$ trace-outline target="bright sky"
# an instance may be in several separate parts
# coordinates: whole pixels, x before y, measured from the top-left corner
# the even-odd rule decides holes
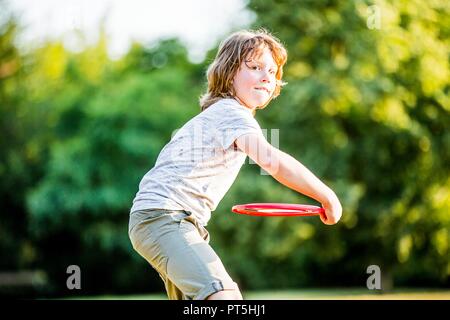
[[[38,0],[9,0],[8,5],[19,18],[20,23],[25,27],[23,35],[19,40],[21,45],[32,43],[38,43],[46,39],[62,38],[67,48],[76,51],[81,49],[83,42],[79,36],[80,32],[86,35],[85,43],[90,44],[95,43],[98,38],[99,26],[103,21],[106,33],[109,38],[109,53],[112,58],[118,58],[128,50],[130,44],[133,40],[145,43],[150,43],[156,39],[171,36],[178,36],[183,43],[188,47],[190,58],[194,61],[200,61],[204,58],[204,54],[231,31],[237,28],[247,28],[254,19],[254,14],[245,8],[246,0],[146,0]]]

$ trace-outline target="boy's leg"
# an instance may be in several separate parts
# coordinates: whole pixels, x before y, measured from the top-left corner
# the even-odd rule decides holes
[[[238,286],[231,278],[228,274],[220,259],[209,244],[209,235],[205,228],[199,225],[191,215],[180,220],[177,234],[175,237],[176,240],[172,242],[173,246],[170,251],[173,253],[167,263],[167,275],[176,286],[190,299],[206,299],[210,296],[218,292],[224,291],[228,293],[233,292],[239,292]]]
[[[204,300],[243,300],[240,290],[223,290],[212,294]],[[169,300],[185,300],[187,299],[180,289],[176,287],[174,283],[162,275],[160,275],[165,285],[165,287]]]
[[[167,295],[169,300],[186,300],[186,298],[180,289],[176,287],[174,283],[172,282],[165,276],[160,273],[159,274],[164,283]]]
[[[225,290],[239,291],[237,284],[231,280],[220,259],[206,240],[209,240],[206,230],[197,223],[189,214],[176,213],[161,217],[157,223],[146,224],[136,227],[132,234],[136,244],[135,249],[161,274],[168,279],[167,285],[169,298],[180,298],[179,293],[170,294],[171,289],[178,288],[186,299],[204,299],[218,292]]]
[[[159,274],[165,285],[165,287],[169,300],[185,300],[187,299],[180,289],[176,287],[174,283],[169,280],[168,278],[161,274]],[[223,290],[212,294],[204,300],[243,300],[240,290]]]
[[[209,296],[206,300],[243,300],[243,298],[239,290],[223,290],[218,292],[217,292]]]
[[[186,299],[182,292],[170,281],[161,269],[167,260],[160,257],[159,262],[155,266],[155,261],[151,262],[148,257],[151,252],[143,253],[141,247],[141,243],[148,241],[148,235],[144,235],[150,231],[151,231],[150,224],[146,222],[153,221],[154,227],[158,228],[161,223],[161,218],[167,214],[167,210],[144,210],[134,214],[134,215],[130,217],[129,237],[135,250],[150,263],[150,264],[158,273],[164,283],[167,295],[170,300],[182,300]],[[143,232],[134,232],[134,227],[140,225],[137,229],[144,229]]]

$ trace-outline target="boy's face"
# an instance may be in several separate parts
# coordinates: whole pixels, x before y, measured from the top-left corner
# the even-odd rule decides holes
[[[243,61],[233,80],[233,85],[236,96],[250,109],[265,105],[272,96],[276,86],[276,74],[278,69],[271,52],[269,48],[264,48],[260,56],[255,57],[251,59],[247,59]]]

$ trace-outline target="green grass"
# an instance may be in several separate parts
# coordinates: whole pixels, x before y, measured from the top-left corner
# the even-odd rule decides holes
[[[416,300],[450,300],[450,290],[424,289],[414,288],[400,289],[396,289],[388,293],[382,293],[362,288],[347,289],[337,288],[325,289],[286,290],[254,291],[249,291],[243,292],[244,299],[247,300],[349,300]],[[168,300],[164,292],[157,294],[133,295],[110,295],[69,298],[72,299],[107,300]]]

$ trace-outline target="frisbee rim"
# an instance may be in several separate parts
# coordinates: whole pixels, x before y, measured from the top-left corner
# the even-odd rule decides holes
[[[276,203],[249,203],[247,204],[240,204],[232,206],[232,212],[239,214],[251,215],[256,216],[318,216],[324,214],[324,209],[318,206],[302,204]],[[268,210],[273,209],[277,209],[282,210],[275,212],[262,212],[257,210],[262,209]],[[291,211],[282,211],[283,209]]]

